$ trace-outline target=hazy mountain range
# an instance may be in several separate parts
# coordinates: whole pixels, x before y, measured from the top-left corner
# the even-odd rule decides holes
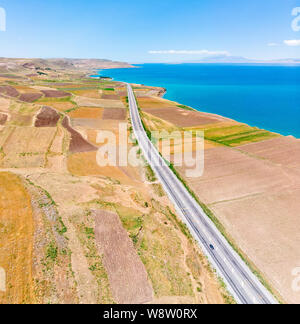
[[[194,60],[181,62],[176,62],[179,63],[231,63],[250,64],[300,64],[300,59],[291,58],[272,60],[261,60],[249,59],[244,57],[234,56],[228,56],[224,56],[210,57],[202,58],[198,60]]]

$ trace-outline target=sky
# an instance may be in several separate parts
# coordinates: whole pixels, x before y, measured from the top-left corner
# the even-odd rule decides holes
[[[219,56],[233,56],[267,60],[285,58],[300,58],[300,0],[141,0],[53,0],[49,1],[33,0],[0,0],[0,23],[0,30],[4,29],[4,16],[6,16],[5,31],[0,31],[0,57],[36,57],[49,58],[58,57],[81,58],[103,58],[133,63],[195,61],[203,58]]]

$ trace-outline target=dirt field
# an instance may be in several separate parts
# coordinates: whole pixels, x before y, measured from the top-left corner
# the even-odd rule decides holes
[[[49,107],[43,107],[41,111],[36,117],[35,123],[35,127],[56,127],[58,122],[60,118],[59,114],[53,109]]]
[[[281,292],[284,300],[293,303],[300,303],[299,295],[293,291],[291,287],[293,279],[291,275],[292,270],[298,266],[300,261],[300,255],[298,247],[300,243],[299,231],[300,223],[298,216],[300,212],[300,203],[298,199],[300,183],[300,173],[295,166],[299,165],[299,156],[286,154],[291,148],[299,147],[299,143],[292,139],[283,139],[280,138],[239,147],[239,149],[251,154],[244,154],[236,150],[222,147],[205,150],[205,171],[202,178],[187,179],[187,182],[200,199],[210,207],[238,245],[262,272],[275,289]],[[184,176],[184,169],[179,168],[180,173]]]
[[[69,147],[69,151],[73,153],[85,152],[96,151],[98,147],[96,147],[83,138],[82,135],[75,130],[70,126],[70,122],[68,117],[65,117],[62,122],[63,127],[65,127],[71,135],[71,139]]]
[[[119,100],[113,100],[99,99],[95,99],[83,97],[75,97],[74,101],[78,104],[78,106],[96,107],[109,108],[125,108],[123,103]]]
[[[292,168],[298,169],[300,165],[300,140],[296,139],[292,137],[282,137],[273,139],[266,141],[245,145],[237,147],[244,152],[255,155],[259,158],[266,159],[275,164]]]
[[[15,98],[19,96],[20,94],[16,89],[11,86],[0,86],[0,93],[5,94],[8,96],[12,97],[16,97]]]
[[[126,231],[125,231],[117,214],[104,211],[96,211],[95,216],[96,221],[95,228],[95,236],[100,255],[103,254],[103,262],[108,274],[111,284],[112,293],[117,302],[123,304],[139,304],[152,301],[153,297],[153,293],[152,288],[149,282],[146,270],[137,253]]]
[[[1,172],[0,175],[0,266],[6,271],[6,292],[0,292],[0,304],[8,303],[11,304],[34,303],[35,299],[34,293],[32,273],[32,262],[33,236],[34,228],[30,197],[26,191],[22,183],[18,177],[10,173],[5,173]]]
[[[119,100],[120,98],[120,96],[119,95],[109,94],[104,94],[100,97],[103,99],[114,100]]]
[[[159,108],[143,109],[145,112],[167,121],[179,127],[189,127],[205,125],[219,122],[217,119],[206,116],[202,116],[196,112],[189,111],[176,107],[171,108],[173,109],[167,108]]]
[[[103,120],[126,120],[127,114],[127,113],[126,109],[122,109],[112,108],[110,109],[104,109],[103,118]]]
[[[101,93],[100,95],[99,90],[95,90],[91,89],[93,90],[78,90],[72,91],[72,93],[78,96],[86,97],[90,98],[101,99]]]
[[[73,154],[68,157],[68,169],[70,173],[79,176],[102,176],[107,177],[118,180],[122,183],[129,184],[127,183],[132,183],[132,179],[119,167],[112,167],[108,166],[106,167],[100,167],[97,163],[96,156],[96,152],[87,152],[85,153],[81,153]]]
[[[34,168],[43,167],[45,163],[46,153],[55,134],[55,128],[46,127],[42,128],[26,127],[19,127],[15,128],[11,128],[8,136],[4,140],[2,148],[4,155],[0,156],[0,166],[4,168]]]
[[[42,91],[46,98],[58,98],[67,97],[71,96],[71,94],[63,91],[53,90],[42,90]]]
[[[76,107],[72,102],[58,102],[52,101],[54,102],[49,102],[45,103],[46,105],[51,107],[61,112],[63,112],[69,110],[70,110]]]
[[[42,97],[42,94],[38,93],[24,93],[20,95],[19,100],[26,102],[33,102],[37,100]]]
[[[138,101],[139,106],[144,109],[157,108],[157,109],[164,108],[175,108],[177,107],[177,103],[173,102],[160,98],[155,97],[151,97],[145,96],[147,97],[139,97],[137,101]]]
[[[95,108],[85,107],[81,107],[77,109],[72,111],[68,114],[70,117],[71,118],[90,119],[102,119],[103,113],[103,108]]]

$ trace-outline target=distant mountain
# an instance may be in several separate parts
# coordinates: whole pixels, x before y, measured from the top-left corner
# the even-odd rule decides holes
[[[35,71],[50,71],[73,70],[75,68],[88,71],[99,69],[118,68],[128,68],[132,67],[129,63],[118,62],[102,59],[70,59],[64,58],[42,59],[32,58],[34,59],[22,58],[0,58],[0,73],[15,72],[20,72],[27,71],[31,73]]]
[[[210,57],[202,58],[198,60],[189,61],[181,62],[182,63],[221,63],[228,64],[232,63],[232,64],[236,63],[243,64],[300,64],[300,59],[291,58],[274,60],[261,60],[249,59],[244,57],[234,56],[213,56],[215,57]]]

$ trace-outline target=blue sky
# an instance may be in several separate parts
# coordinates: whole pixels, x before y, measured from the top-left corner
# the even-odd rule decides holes
[[[141,62],[190,61],[199,59],[204,56],[215,55],[224,55],[240,56],[257,59],[300,58],[300,46],[288,46],[297,45],[300,38],[300,31],[294,31],[291,26],[293,20],[292,9],[300,6],[300,0],[150,0],[53,0],[49,1],[33,0],[0,0],[0,6],[6,10],[6,32],[0,32],[0,57],[62,57],[85,58],[102,58],[141,63]]]

